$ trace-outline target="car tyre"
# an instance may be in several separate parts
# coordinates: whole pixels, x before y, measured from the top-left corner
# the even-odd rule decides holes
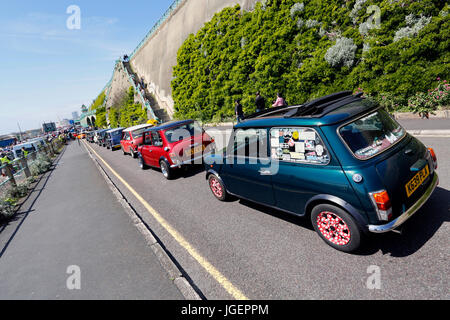
[[[219,200],[224,202],[228,200],[229,199],[229,195],[226,190],[225,186],[219,178],[213,174],[211,174],[208,179],[209,185],[212,192],[215,197]]]
[[[144,160],[142,156],[140,155],[139,154],[138,159],[139,167],[143,170],[147,169],[147,165],[146,165]]]
[[[355,251],[361,246],[362,234],[358,226],[352,217],[344,210],[335,206],[327,204],[322,204],[313,208],[311,215],[311,221],[315,230],[326,243],[332,247],[340,251],[349,253]]]
[[[160,167],[164,177],[168,180],[171,180],[173,175],[172,172],[172,171],[168,162],[164,160],[161,160],[160,163]]]

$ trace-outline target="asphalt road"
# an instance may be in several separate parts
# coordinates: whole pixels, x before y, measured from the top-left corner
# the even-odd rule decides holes
[[[44,176],[21,208],[16,218],[5,226],[0,226],[0,299],[45,299],[69,300],[78,299],[125,299],[176,300],[184,298],[160,264],[150,248],[105,182],[98,169],[87,155],[84,148],[73,141],[57,163],[55,169]],[[69,269],[72,265],[80,269]]]
[[[202,168],[194,168],[186,172],[181,172],[175,180],[167,181],[159,171],[151,169],[141,171],[136,160],[122,154],[121,150],[113,152],[95,145],[87,144],[124,180],[120,180],[107,169],[112,179],[204,295],[207,299],[233,299],[230,291],[206,268],[161,224],[124,184],[125,180],[165,221],[234,286],[250,299],[449,299],[449,267],[450,163],[450,146],[448,138],[425,138],[421,140],[427,145],[434,147],[440,160],[439,172],[441,181],[440,186],[420,212],[405,224],[402,235],[394,233],[370,236],[362,250],[356,254],[346,254],[335,250],[325,244],[313,230],[308,222],[281,212],[240,200],[224,203],[217,201],[210,192]],[[367,284],[372,266],[376,266],[380,272],[381,289],[369,289]]]

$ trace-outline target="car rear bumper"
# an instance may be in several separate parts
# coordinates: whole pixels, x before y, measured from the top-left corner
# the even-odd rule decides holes
[[[203,154],[192,159],[190,159],[183,161],[177,160],[177,162],[172,165],[171,164],[171,168],[181,168],[182,166],[196,164],[203,164],[203,158],[204,158]]]
[[[408,210],[399,217],[393,221],[387,224],[383,225],[369,225],[368,230],[373,233],[384,233],[395,230],[397,228],[407,221],[410,218],[426,203],[433,193],[439,183],[439,178],[436,172],[432,182],[421,198]]]

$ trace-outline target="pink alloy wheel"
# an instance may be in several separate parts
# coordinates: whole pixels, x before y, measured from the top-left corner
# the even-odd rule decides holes
[[[336,245],[343,246],[347,245],[350,242],[351,236],[350,230],[345,221],[335,214],[330,212],[323,212],[318,215],[317,220],[317,224],[320,231],[325,238],[332,243]]]
[[[210,179],[210,187],[213,193],[216,197],[220,198],[223,196],[223,192],[222,187],[220,183],[217,178],[214,177]]]

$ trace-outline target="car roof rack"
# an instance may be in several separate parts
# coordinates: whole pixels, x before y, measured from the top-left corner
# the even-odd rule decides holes
[[[353,101],[358,101],[362,99],[363,92],[355,95],[350,91],[345,91],[337,93],[309,102],[302,107],[297,109],[297,112],[291,112],[285,115],[285,118],[300,117],[304,116],[317,117],[321,117]]]
[[[244,117],[244,120],[267,117],[272,115],[281,113],[281,116],[285,118],[304,117],[321,117],[351,102],[362,100],[363,93],[359,93],[354,96],[352,91],[342,91],[314,100],[302,105],[286,106],[271,108]],[[284,110],[286,113],[282,114]]]
[[[244,120],[251,119],[259,117],[266,116],[271,113],[274,113],[282,111],[282,110],[292,108],[292,106],[279,106],[281,107],[277,107],[266,109],[262,111],[246,116],[243,118]]]

